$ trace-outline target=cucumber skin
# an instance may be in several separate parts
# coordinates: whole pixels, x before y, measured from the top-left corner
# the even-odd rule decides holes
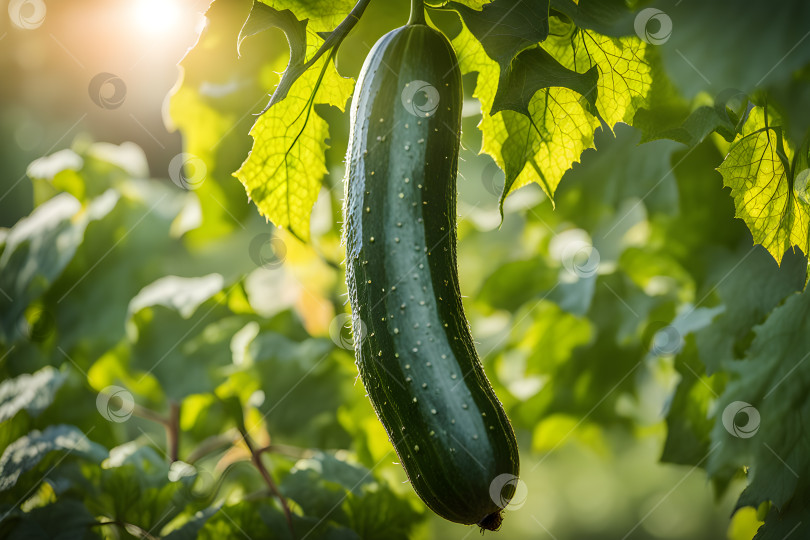
[[[414,489],[431,510],[451,521],[493,529],[499,526],[503,502],[490,494],[493,479],[504,473],[518,477],[519,463],[517,444],[512,427],[483,370],[463,310],[456,267],[456,180],[462,104],[461,77],[453,47],[441,33],[420,23],[390,31],[375,44],[364,63],[352,101],[344,213],[344,240],[347,250],[347,283],[352,309],[356,359],[360,376]],[[408,112],[400,96],[410,81],[427,81],[439,91],[438,107],[432,115],[420,118]]]

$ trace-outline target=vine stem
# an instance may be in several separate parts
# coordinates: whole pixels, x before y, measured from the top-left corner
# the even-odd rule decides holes
[[[172,401],[170,407],[168,423],[166,425],[167,441],[169,449],[169,456],[172,463],[178,461],[179,457],[179,420],[181,407],[180,403]]]
[[[410,17],[407,24],[409,25],[422,24],[426,24],[424,4],[424,0],[411,0],[411,6]]]
[[[133,414],[138,417],[146,419],[168,426],[170,419],[151,409],[135,404],[133,410]]]
[[[273,444],[259,449],[256,452],[260,454],[267,453],[276,453],[297,459],[301,459],[313,456],[313,451],[307,448],[303,448],[294,446],[279,444]]]
[[[286,500],[279,490],[273,479],[261,460],[261,449],[256,449],[251,438],[246,429],[240,427],[240,431],[243,439],[251,455],[251,459],[253,463],[259,471],[265,482],[272,493],[279,501],[282,507],[288,526],[293,538],[296,538],[295,531],[293,526],[291,512]]]

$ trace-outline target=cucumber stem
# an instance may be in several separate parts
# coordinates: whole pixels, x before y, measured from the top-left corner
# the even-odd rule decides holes
[[[420,24],[424,25],[426,24],[425,15],[424,4],[424,0],[411,0],[411,6],[410,17],[407,24],[412,25]]]

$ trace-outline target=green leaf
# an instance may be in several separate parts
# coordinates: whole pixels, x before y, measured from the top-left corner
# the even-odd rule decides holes
[[[136,441],[131,441],[110,450],[110,457],[102,463],[102,467],[96,478],[95,492],[90,492],[88,499],[92,501],[99,511],[117,521],[133,524],[146,531],[159,531],[183,511],[188,501],[186,495],[195,477],[193,468],[180,462],[175,462],[171,465],[150,446],[146,446]]]
[[[112,209],[101,219],[89,223],[85,231],[83,241],[68,265],[42,298],[42,307],[52,319],[57,345],[82,369],[86,369],[101,356],[119,343],[124,336],[129,301],[142,287],[168,272],[168,268],[180,262],[187,254],[178,242],[170,237],[171,224],[182,207],[185,195],[164,182],[129,179],[116,190],[119,195]],[[64,354],[57,349],[55,356],[60,362],[65,360]]]
[[[197,512],[186,522],[180,527],[171,531],[171,532],[163,537],[166,540],[195,540],[198,536],[201,530],[209,519],[219,511],[223,504],[217,504]]]
[[[451,41],[457,52],[462,73],[478,72],[478,78],[473,96],[479,99],[483,116],[479,126],[483,136],[482,151],[490,155],[504,171],[506,176],[502,200],[511,192],[532,182],[539,183],[548,196],[552,197],[563,174],[580,155],[585,148],[592,146],[593,132],[600,123],[582,105],[579,94],[566,88],[543,88],[533,96],[528,106],[531,118],[513,111],[506,111],[490,115],[498,86],[499,74],[498,64],[487,56],[482,46],[467,28],[463,27],[461,32]]]
[[[254,141],[253,149],[241,168],[235,173],[262,214],[279,227],[285,228],[304,241],[309,240],[309,223],[310,213],[319,192],[322,178],[327,172],[324,155],[329,135],[327,122],[313,110],[314,103],[332,105],[343,111],[353,88],[353,80],[339,76],[330,57],[324,57],[294,83],[287,98],[271,106],[256,122],[251,131]]]
[[[267,100],[267,90],[276,84],[287,59],[284,51],[277,47],[272,34],[258,35],[242,46],[243,57],[238,58],[233,44],[244,21],[245,7],[241,2],[212,2],[205,15],[207,24],[196,46],[189,50],[180,63],[180,78],[170,96],[168,110],[172,127],[182,130],[184,155],[179,158],[186,169],[185,181],[178,175],[171,179],[182,188],[191,189],[191,199],[197,198],[201,220],[191,224],[184,237],[187,244],[201,251],[210,246],[213,240],[227,237],[256,213],[246,203],[244,188],[233,179],[232,173],[240,166],[251,147],[251,139],[245,135],[256,120],[252,113],[258,112]]]
[[[794,77],[794,73],[810,62],[810,48],[805,40],[808,29],[806,21],[810,19],[810,5],[802,0],[790,0],[774,5],[767,2],[750,2],[740,11],[740,3],[735,0],[716,0],[711,2],[696,2],[687,9],[667,3],[656,4],[671,21],[673,31],[666,42],[657,47],[662,57],[666,70],[682,94],[691,98],[703,90],[735,88],[748,92],[756,88],[783,87]],[[719,62],[718,51],[728,51]],[[728,22],[720,28],[717,21]],[[733,19],[728,18],[730,13],[737,13]]]
[[[360,538],[370,538],[390,540],[407,540],[414,537],[414,526],[424,519],[426,514],[418,512],[407,498],[397,494],[387,486],[378,484],[363,484],[360,495],[350,490],[342,506],[351,530],[356,531]]]
[[[707,471],[714,476],[727,477],[740,467],[748,467],[748,485],[740,496],[738,506],[758,506],[765,501],[771,501],[780,511],[800,500],[795,498],[808,491],[810,484],[805,474],[810,468],[810,431],[806,420],[810,414],[810,403],[807,399],[810,377],[810,292],[792,294],[781,306],[775,309],[764,323],[754,329],[755,337],[744,360],[726,364],[732,378],[718,401],[712,438],[713,451],[708,457]]]
[[[805,538],[810,537],[810,511],[806,502],[810,499],[810,490],[796,495],[782,510],[771,506],[765,518],[765,522],[759,529],[753,540],[785,540],[795,535],[795,538]]]
[[[494,97],[490,114],[506,110],[518,112],[532,119],[529,109],[532,98],[538,90],[554,87],[564,87],[576,92],[592,107],[591,112],[596,113],[597,86],[598,70],[594,67],[581,74],[564,67],[542,48],[537,47],[525,51],[519,54],[507,69],[502,68],[497,92]]]
[[[237,41],[237,51],[239,52],[243,41],[248,37],[255,35],[271,28],[280,28],[287,37],[290,48],[290,61],[287,67],[303,63],[306,45],[306,20],[299,21],[290,10],[279,11],[264,3],[254,0],[251,10],[239,34]]]
[[[330,340],[309,338],[299,342],[275,332],[265,331],[260,333],[246,345],[245,360],[238,371],[230,376],[229,381],[244,403],[248,401],[254,392],[261,390],[264,397],[258,408],[267,423],[270,432],[286,438],[289,442],[304,444],[318,439],[323,447],[337,447],[348,442],[348,437],[336,421],[336,409],[345,402],[346,389],[357,376],[351,357],[346,352],[336,349]],[[308,398],[313,395],[319,395],[317,401]]]
[[[447,6],[457,11],[470,31],[478,40],[489,57],[498,63],[502,72],[506,71],[514,58],[523,50],[545,40],[548,35],[548,18],[549,0],[495,0],[490,3],[483,5],[480,11],[456,2],[449,2]]]
[[[502,309],[512,312],[519,308],[524,302],[539,295],[557,286],[559,271],[548,264],[542,256],[533,258],[506,262],[486,278],[476,297],[477,301],[494,309]]]
[[[709,374],[722,370],[725,364],[742,357],[749,343],[748,338],[752,328],[764,321],[765,317],[789,295],[804,288],[808,261],[798,253],[787,253],[780,267],[761,246],[747,247],[728,257],[719,252],[715,255],[717,263],[712,269],[708,281],[716,284],[716,291],[723,303],[724,311],[711,326],[698,332],[696,340],[701,359]]]
[[[579,72],[584,72],[595,66],[599,73],[597,89],[596,107],[608,125],[612,127],[619,122],[631,124],[637,110],[647,104],[652,82],[652,67],[648,58],[647,44],[636,37],[614,37],[603,35],[591,30],[579,28],[565,35],[551,37],[542,45],[552,56],[568,69]]]
[[[719,92],[712,105],[700,105],[686,115],[681,115],[679,100],[670,83],[663,74],[658,74],[656,81],[659,87],[653,90],[653,96],[650,101],[650,110],[642,108],[638,110],[633,120],[634,126],[642,130],[643,134],[641,143],[659,139],[671,139],[691,147],[701,143],[711,132],[716,132],[729,142],[733,141],[742,127],[752,106],[747,96],[741,92],[732,89]]]
[[[722,375],[707,376],[698,354],[694,337],[689,335],[684,338],[685,344],[682,350],[675,358],[675,368],[681,377],[673,395],[668,403],[666,413],[667,435],[660,461],[688,465],[696,465],[701,463],[711,447],[711,432],[713,425],[710,413],[725,379]],[[707,328],[711,331],[713,324]]]
[[[20,329],[21,317],[31,302],[39,298],[59,276],[72,259],[78,247],[83,241],[85,229],[90,221],[101,219],[112,210],[118,198],[117,194],[111,191],[85,208],[72,196],[65,193],[54,197],[35,209],[30,216],[19,221],[8,233],[5,248],[0,256],[0,306],[0,330],[6,341],[13,342],[23,334]]]
[[[633,24],[635,16],[627,8],[625,0],[580,0],[576,1],[570,0],[551,0],[551,8],[570,18],[577,27],[596,31],[604,35],[615,36],[627,36],[633,34],[634,30]]]
[[[306,70],[308,66],[305,67],[307,47],[307,19],[298,20],[293,12],[289,10],[280,11],[257,0],[254,0],[251,11],[240,32],[237,42],[237,51],[239,52],[242,41],[248,37],[272,28],[279,28],[285,33],[290,49],[289,62],[274,92],[268,108],[285,98],[291,86]]]
[[[670,139],[684,144],[690,147],[697,145],[705,139],[709,134],[722,128],[733,130],[734,126],[729,123],[725,116],[720,115],[715,107],[707,106],[701,106],[694,110],[683,122],[680,126],[655,132],[654,121],[654,115],[643,109],[638,112],[634,120],[634,126],[645,129],[644,142],[663,139]]]
[[[387,486],[376,481],[371,470],[361,466],[348,463],[328,454],[320,452],[311,458],[298,461],[281,485],[282,492],[301,506],[306,515],[319,517],[349,528],[362,538],[386,538],[407,540],[414,525],[422,516],[414,509],[406,498],[392,492]]]
[[[347,520],[341,506],[348,492],[360,493],[361,486],[374,480],[370,472],[362,467],[350,465],[326,454],[319,453],[312,458],[298,461],[280,485],[283,494],[300,505],[305,515],[329,517],[333,521],[345,524]]]
[[[100,538],[96,533],[100,529],[93,527],[97,522],[86,506],[79,501],[68,499],[64,499],[43,507],[34,509],[24,514],[20,515],[9,534],[9,540],[43,540],[47,539],[62,540],[92,540]]]
[[[641,144],[639,131],[623,124],[617,124],[613,133],[600,130],[595,137],[596,151],[589,150],[582,154],[581,162],[567,172],[558,194],[559,199],[565,202],[565,208],[559,209],[568,219],[572,219],[588,230],[597,227],[606,219],[615,215],[626,201],[643,201],[643,206],[651,213],[657,213],[673,216],[678,214],[681,207],[678,185],[672,172],[672,157],[679,145],[671,141],[657,141]]]
[[[234,504],[225,506],[207,521],[197,537],[203,540],[216,540],[224,538],[236,538],[242,536],[272,540],[293,540],[284,515],[280,509],[263,501],[244,500]],[[305,538],[315,540],[358,540],[359,536],[354,532],[329,520],[292,513],[292,520],[296,538]]]
[[[744,221],[753,235],[754,242],[763,245],[780,264],[786,251],[799,247],[805,255],[810,253],[810,238],[808,231],[810,224],[810,210],[807,202],[802,201],[793,190],[795,172],[790,169],[790,161],[793,157],[793,149],[782,137],[782,131],[772,116],[767,126],[765,109],[758,107],[751,111],[742,131],[730,148],[726,158],[717,170],[722,174],[724,185],[730,187],[736,210],[736,216]]]
[[[64,382],[67,376],[65,372],[57,370],[49,365],[32,374],[24,374],[12,379],[5,380],[0,385],[0,423],[13,418],[20,410],[25,410],[32,416],[36,416],[51,404],[57,391]]]
[[[222,290],[224,283],[223,277],[217,273],[197,278],[183,278],[176,276],[166,276],[143,288],[130,302],[129,309],[130,313],[134,314],[146,308],[161,306],[179,313],[182,318],[188,319],[197,309],[200,305]]]
[[[12,489],[22,474],[36,468],[42,460],[52,452],[63,451],[68,455],[85,459],[95,463],[100,463],[107,455],[106,449],[90,440],[77,427],[63,424],[49,427],[42,431],[35,430],[11,444],[6,448],[0,460],[0,492]]]
[[[481,101],[483,117],[479,127],[483,134],[482,151],[492,156],[506,174],[501,202],[512,192],[532,182],[538,183],[552,200],[563,174],[579,159],[582,152],[594,146],[594,132],[601,124],[592,103],[609,127],[621,121],[629,123],[638,108],[646,103],[651,83],[651,68],[646,56],[646,44],[635,37],[619,38],[601,35],[592,30],[572,28],[570,24],[557,22],[558,27],[542,45],[542,52],[525,51],[527,62],[524,68],[517,64],[516,78],[534,85],[541,84],[535,79],[538,66],[556,66],[546,72],[558,84],[566,84],[585,92],[586,96],[563,86],[541,88],[530,97],[529,92],[537,87],[530,85],[519,99],[510,98],[524,114],[507,110],[493,115],[498,85],[493,82],[501,79],[499,65],[487,56],[482,46],[465,25],[453,41],[463,73],[478,71],[478,77],[474,96]],[[596,92],[591,91],[597,73]]]
[[[320,33],[332,31],[347,15],[355,4],[354,0],[312,0],[308,1],[294,0],[262,0],[264,4],[271,5],[276,10],[282,11],[287,10],[293,11],[300,20],[308,19],[308,32]]]
[[[513,327],[511,349],[525,356],[526,375],[544,374],[551,375],[563,365],[576,347],[587,344],[593,339],[593,328],[587,319],[564,312],[557,306],[550,302],[542,301],[538,303],[530,302],[522,312],[517,312],[515,319],[521,322]]]
[[[232,365],[230,343],[231,337],[253,318],[249,315],[234,314],[228,306],[228,293],[223,291],[224,281],[220,275],[213,274],[200,278],[185,278],[167,276],[146,287],[131,301],[128,325],[132,348],[131,367],[155,377],[170,398],[180,400],[188,395],[213,391],[228,375],[222,368]]]

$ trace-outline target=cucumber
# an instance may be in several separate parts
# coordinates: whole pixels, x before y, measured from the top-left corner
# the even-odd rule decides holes
[[[353,96],[344,206],[344,235],[348,289],[353,315],[356,361],[364,386],[415,491],[430,509],[448,520],[494,530],[500,526],[502,508],[513,494],[519,468],[517,443],[512,427],[481,366],[463,310],[456,266],[456,181],[461,122],[462,94],[460,73],[453,47],[442,34],[413,17],[410,23],[383,36],[373,47],[364,64]],[[505,482],[510,493],[499,493]]]

